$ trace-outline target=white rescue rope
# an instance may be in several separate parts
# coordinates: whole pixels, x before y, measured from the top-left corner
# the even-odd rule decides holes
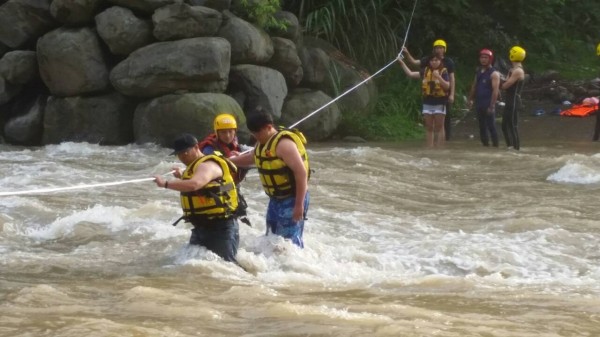
[[[72,186],[59,188],[51,188],[9,192],[0,192],[0,196],[24,195],[29,194],[38,194],[56,192],[79,189],[83,189],[97,187],[111,186],[148,181],[153,181],[156,179],[152,177],[150,178],[145,178],[121,181],[113,182],[92,184]],[[289,126],[291,129],[319,112],[368,81],[398,61],[395,59],[389,63],[356,85],[347,90],[343,93],[321,107],[317,109],[295,123]],[[401,49],[399,55],[400,56],[405,45],[408,35],[418,0],[415,0]],[[241,155],[249,152],[253,150],[247,150],[239,154]],[[163,174],[165,176],[173,173],[173,171]]]
[[[70,190],[90,188],[96,187],[111,186],[148,181],[152,181],[156,179],[153,177],[148,178],[144,178],[129,180],[119,181],[115,182],[101,183],[82,185],[72,186],[57,188],[50,188],[31,190],[22,191],[6,192],[0,192],[0,196],[11,196],[15,195],[36,194],[55,192]],[[173,173],[173,171],[163,174],[165,176]]]
[[[383,71],[393,64],[397,62],[397,59],[395,59],[389,63],[379,70],[356,85],[346,91],[329,102],[306,116],[295,123],[289,126],[290,129],[296,126],[312,116],[325,108],[338,100],[347,94],[363,84]],[[401,55],[403,48],[404,50],[405,45],[416,7],[418,0],[415,0],[405,35],[401,49],[399,55]]]

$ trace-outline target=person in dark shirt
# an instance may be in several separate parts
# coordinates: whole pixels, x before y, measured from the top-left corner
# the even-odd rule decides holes
[[[496,118],[495,107],[499,94],[500,74],[493,66],[494,55],[492,51],[488,49],[482,49],[479,54],[479,58],[480,66],[477,71],[471,87],[468,104],[471,108],[474,104],[478,120],[481,143],[485,146],[489,146],[489,138],[491,138],[492,144],[495,148],[499,146],[498,136],[496,128],[495,116]]]

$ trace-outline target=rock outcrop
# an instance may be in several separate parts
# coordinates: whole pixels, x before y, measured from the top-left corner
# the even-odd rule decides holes
[[[78,141],[110,145],[150,142],[168,146],[177,134],[187,131],[201,137],[212,131],[212,120],[217,114],[227,112],[237,116],[241,140],[250,138],[245,126],[245,112],[261,107],[272,114],[280,124],[290,125],[327,104],[327,108],[297,127],[314,140],[326,139],[334,133],[345,111],[369,112],[378,94],[371,81],[334,103],[334,97],[363,80],[368,74],[337,50],[323,41],[302,37],[297,17],[289,12],[279,12],[274,16],[286,24],[286,30],[263,29],[248,21],[239,0],[0,0],[0,134],[8,144],[39,145]]]

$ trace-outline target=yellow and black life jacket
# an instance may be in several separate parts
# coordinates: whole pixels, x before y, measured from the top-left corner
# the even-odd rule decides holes
[[[283,160],[277,157],[276,152],[277,145],[282,138],[286,137],[294,141],[297,147],[304,164],[308,176],[310,176],[310,170],[308,157],[305,146],[307,142],[303,134],[296,129],[291,129],[279,128],[278,132],[271,137],[264,145],[257,145],[255,149],[255,163],[258,170],[261,182],[266,193],[269,197],[284,198],[291,196],[295,196],[295,179],[292,170],[287,166]]]
[[[442,87],[438,80],[434,79],[433,74],[433,70],[428,66],[424,68],[423,74],[422,87],[422,92],[423,96],[440,97],[444,97],[448,95],[448,94]],[[439,72],[442,77],[446,79],[448,78],[448,73],[446,68],[442,67]]]
[[[199,190],[191,192],[181,192],[180,196],[181,204],[184,213],[183,217],[187,220],[195,219],[202,220],[226,219],[234,216],[238,206],[238,195],[233,178],[237,170],[236,166],[218,152],[214,154],[207,155],[197,159],[186,168],[182,175],[183,180],[191,179],[199,165],[204,162],[211,160],[220,165],[224,175],[220,178],[212,181]]]

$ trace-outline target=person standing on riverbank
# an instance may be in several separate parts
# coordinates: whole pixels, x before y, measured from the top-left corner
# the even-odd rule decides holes
[[[501,89],[505,91],[505,106],[502,118],[502,129],[507,147],[510,149],[520,150],[520,141],[518,131],[518,126],[519,106],[521,102],[520,94],[524,85],[525,75],[522,63],[526,56],[526,52],[521,46],[513,46],[509,52],[509,59],[512,65],[507,76],[506,81],[501,84]]]
[[[447,69],[449,76],[450,84],[450,88],[448,92],[448,97],[445,110],[446,113],[444,121],[444,136],[445,140],[450,140],[451,136],[451,107],[454,102],[455,90],[455,64],[452,58],[446,56],[447,46],[446,42],[442,39],[434,40],[433,47],[433,54],[438,55],[441,59],[445,68]],[[418,60],[415,59],[405,46],[402,51],[410,65],[420,67],[421,69],[428,65],[430,56],[425,56]]]
[[[470,90],[469,100],[468,102],[469,106],[475,106],[479,126],[480,140],[484,146],[489,146],[489,138],[491,138],[492,144],[495,148],[499,146],[495,117],[496,117],[495,108],[499,93],[500,75],[498,71],[493,67],[494,56],[492,51],[488,49],[482,49],[479,54],[479,58],[480,66],[477,71]],[[490,136],[488,139],[488,131]]]
[[[189,134],[181,134],[174,142],[172,155],[176,155],[181,162],[186,165],[186,169],[181,173],[179,166],[174,168],[174,176],[180,179],[167,181],[160,175],[156,175],[154,180],[157,186],[179,191],[181,204],[184,214],[181,219],[191,223],[194,227],[189,241],[190,245],[200,245],[215,253],[227,261],[238,264],[236,258],[239,242],[239,227],[235,217],[238,205],[237,191],[233,177],[237,168],[233,164],[223,157],[215,154],[205,155],[200,151],[197,139]]]
[[[404,62],[401,55],[397,58],[407,76],[414,79],[422,79],[422,112],[425,124],[426,132],[426,143],[428,147],[439,147],[445,142],[444,131],[444,122],[446,113],[445,110],[448,97],[447,93],[450,87],[449,75],[446,68],[442,65],[442,60],[437,54],[433,54],[429,59],[429,64],[419,72],[411,71]]]

